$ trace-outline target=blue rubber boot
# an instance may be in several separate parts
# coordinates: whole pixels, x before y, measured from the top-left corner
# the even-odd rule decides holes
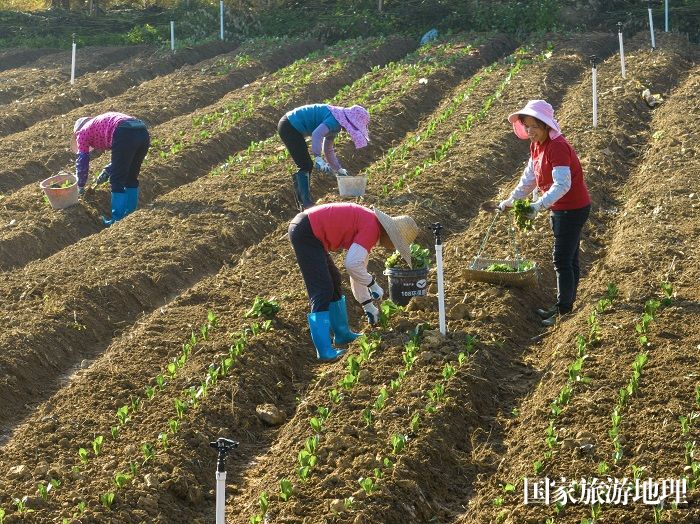
[[[310,175],[307,171],[300,170],[292,176],[295,193],[295,197],[297,206],[301,211],[314,206],[315,204],[310,195]]]
[[[139,187],[132,188],[128,187],[124,189],[127,196],[126,211],[125,216],[135,211],[138,206],[139,192]]]
[[[346,304],[346,297],[342,296],[340,300],[330,303],[329,306],[330,324],[334,335],[333,343],[337,345],[347,344],[358,338],[361,335],[352,331],[349,326]]]
[[[340,350],[333,348],[331,344],[330,326],[330,315],[328,311],[309,313],[307,317],[313,343],[316,349],[317,358],[322,361],[331,361],[335,360],[345,353],[345,350]]]
[[[111,209],[112,219],[107,219],[106,217],[102,217],[103,224],[108,227],[125,216],[127,203],[127,196],[126,192],[120,193],[111,192]]]

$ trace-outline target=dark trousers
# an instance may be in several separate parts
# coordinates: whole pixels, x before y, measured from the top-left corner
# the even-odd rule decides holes
[[[312,170],[313,166],[312,160],[306,142],[305,137],[293,127],[285,115],[278,123],[278,133],[295,163],[300,170],[305,171],[310,174]]]
[[[306,213],[299,213],[291,222],[288,229],[288,233],[298,262],[311,304],[311,312],[328,311],[330,302],[338,301],[342,297],[341,280],[341,274],[321,242],[313,233],[309,219]]]
[[[557,283],[557,307],[560,314],[565,314],[571,312],[576,298],[577,289],[580,277],[579,250],[581,232],[585,223],[589,216],[591,205],[576,210],[552,211],[550,217],[551,225],[554,237],[553,261],[556,273]]]
[[[111,164],[109,171],[111,191],[117,193],[123,193],[126,188],[134,188],[139,186],[138,178],[142,163],[150,146],[150,136],[144,123],[139,120],[128,120],[120,123],[114,133],[112,141]]]

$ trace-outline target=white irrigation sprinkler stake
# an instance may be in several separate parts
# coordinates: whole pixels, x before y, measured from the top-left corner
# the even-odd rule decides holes
[[[435,251],[437,268],[439,317],[439,326],[441,334],[444,336],[446,335],[445,304],[443,272],[442,240],[441,235],[442,227],[440,223],[435,223],[432,227],[435,238]]]
[[[175,49],[175,22],[170,20],[171,45],[171,50],[174,51]]]
[[[623,41],[622,22],[617,22],[618,27],[619,47],[620,60],[621,66],[621,74],[623,79],[627,78],[626,77],[625,61]]]
[[[656,50],[654,31],[653,19],[652,10],[652,0],[648,0],[648,9],[649,23],[651,40],[651,44],[652,50]]]
[[[669,32],[669,0],[665,0],[665,32]]]
[[[70,83],[73,84],[75,83],[76,58],[76,50],[75,33],[73,33],[72,38],[72,48],[71,71],[71,76]]]
[[[224,4],[223,0],[221,0],[220,3],[220,38],[223,42],[224,38]]]
[[[593,114],[593,127],[597,129],[598,121],[597,92],[597,58],[594,54],[590,57],[590,61],[592,68],[592,92]]]
[[[217,459],[216,480],[216,524],[225,524],[225,502],[226,474],[226,467],[225,463],[228,452],[239,445],[239,442],[224,438],[219,438],[214,442],[210,442],[210,447],[216,449],[218,453]]]

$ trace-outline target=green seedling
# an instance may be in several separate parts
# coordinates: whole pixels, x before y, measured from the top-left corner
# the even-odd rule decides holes
[[[169,431],[174,435],[178,432],[180,424],[179,420],[175,419],[170,419],[168,422]]]
[[[48,499],[49,489],[44,483],[39,483],[37,486],[37,494],[45,501]]]
[[[322,433],[323,431],[323,422],[317,417],[312,417],[309,421],[309,423],[312,429],[318,434]]]
[[[94,453],[96,457],[100,455],[104,442],[104,437],[100,435],[95,438],[92,442],[92,446]]]
[[[407,438],[406,435],[400,434],[394,434],[391,438],[392,454],[397,455],[401,453],[405,447],[407,442]]]
[[[129,416],[129,406],[125,405],[117,409],[116,415],[120,425],[122,426],[126,424],[130,419]]]
[[[117,440],[117,439],[119,435],[119,428],[116,426],[111,426],[110,428],[110,432],[113,440]]]
[[[158,439],[161,445],[164,450],[167,450],[169,446],[168,441],[168,433],[164,432],[160,432],[158,436]]]
[[[457,358],[458,364],[461,368],[463,366],[467,359],[467,354],[464,353],[466,352],[460,352]]]
[[[497,497],[492,500],[492,505],[495,507],[500,507],[502,506],[504,502],[504,498],[501,496]]]
[[[379,488],[373,479],[369,477],[361,477],[358,482],[367,495],[371,495],[373,493],[379,490]]]
[[[582,335],[578,334],[576,337],[576,339],[577,357],[580,358],[584,357],[586,355],[587,343],[586,338]]]
[[[130,472],[132,477],[136,477],[138,473],[139,469],[139,467],[137,463],[132,461],[132,462],[129,463]]]
[[[12,501],[16,508],[16,510],[21,516],[34,511],[34,510],[27,507],[26,497],[22,498],[22,499],[14,497]]]
[[[379,311],[379,318],[378,320],[379,324],[383,329],[388,327],[392,317],[403,309],[392,301],[387,299],[380,304]]]
[[[536,474],[540,474],[543,471],[544,465],[542,461],[541,461],[538,460],[533,462],[533,469]]]
[[[6,515],[6,513],[4,509],[0,508],[0,524],[4,524],[4,520]]]
[[[128,482],[131,478],[128,474],[121,472],[120,472],[115,475],[114,479],[114,483],[117,487],[118,489],[122,489]]]
[[[79,448],[78,453],[80,459],[83,464],[87,464],[88,460],[88,453],[87,449],[83,448]]]
[[[607,463],[603,461],[602,461],[598,464],[597,468],[598,472],[602,477],[602,475],[606,475],[609,471],[609,467]]]
[[[187,404],[179,399],[177,399],[173,402],[175,402],[175,408],[178,419],[182,419],[187,409]]]
[[[646,467],[639,467],[633,464],[632,463],[631,467],[633,474],[633,478],[636,479],[640,479],[642,475],[646,469]]]
[[[162,375],[157,375],[155,379],[156,381],[157,386],[161,391],[164,389],[165,383],[165,377]]]
[[[607,286],[606,293],[606,298],[610,300],[611,302],[613,301],[618,297],[619,291],[618,287],[613,283],[609,283]]]
[[[695,441],[691,442],[689,441],[685,443],[685,454],[684,452],[685,464],[691,467],[694,461],[695,451]]]
[[[365,408],[361,413],[361,415],[362,419],[365,424],[366,427],[370,427],[372,425],[373,421],[373,415],[371,409],[367,408]]]
[[[411,419],[410,426],[411,432],[413,435],[417,434],[420,426],[420,415],[416,412]]]
[[[279,483],[280,489],[279,498],[284,502],[288,501],[292,497],[293,493],[293,486],[291,482],[287,479],[281,479]]]
[[[112,492],[106,492],[108,493],[103,493],[99,495],[99,499],[101,504],[107,509],[111,509],[115,499],[115,494]]]
[[[381,411],[384,407],[389,394],[386,387],[382,387],[373,405],[373,408],[378,411]]]
[[[366,336],[363,336],[358,339],[358,343],[360,348],[360,358],[363,363],[369,360],[374,352],[378,349],[379,345],[378,341],[368,339]],[[350,370],[350,358],[356,360],[353,355],[349,357],[348,367]],[[359,370],[359,361],[357,364],[358,372]],[[389,302],[388,300],[383,302]]]
[[[445,380],[449,380],[455,373],[455,369],[450,363],[446,363],[443,368],[442,373],[442,375]]]
[[[331,402],[331,403],[336,404],[340,403],[342,399],[342,395],[337,389],[333,389],[329,391],[329,398]]]
[[[141,447],[142,453],[144,457],[144,463],[147,462],[155,457],[155,451],[152,444],[151,444],[147,442],[143,443]]]
[[[130,399],[131,409],[133,413],[134,413],[138,412],[141,406],[141,399],[138,397],[134,397]]]
[[[266,300],[256,295],[252,307],[244,314],[244,318],[255,318],[264,317],[270,319],[274,318],[280,310],[279,304],[274,300]]]
[[[262,515],[266,514],[269,507],[269,497],[268,492],[264,491],[259,495],[258,500],[258,504],[260,508]]]

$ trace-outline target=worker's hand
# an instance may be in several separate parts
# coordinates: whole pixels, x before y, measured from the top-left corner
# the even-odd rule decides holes
[[[330,165],[320,156],[316,156],[315,159],[315,166],[314,164],[315,169],[323,173],[328,174],[332,174],[333,171]]]
[[[377,300],[382,298],[384,291],[376,282],[374,278],[372,278],[372,282],[368,285],[368,289],[373,299]]]
[[[109,173],[105,170],[103,169],[99,176],[95,179],[94,183],[95,185],[99,185],[108,182],[109,178]]]
[[[347,176],[348,174],[346,169],[342,168],[340,168],[336,173],[337,175],[342,176]]]
[[[537,202],[532,203],[530,207],[530,211],[528,212],[526,216],[529,220],[534,221],[538,213],[543,209],[543,204],[539,201],[535,201]]]
[[[363,308],[370,324],[374,325],[378,322],[379,318],[379,310],[371,301],[363,305]]]
[[[487,212],[500,212],[500,210],[496,201],[485,201],[480,205],[481,209]]]

